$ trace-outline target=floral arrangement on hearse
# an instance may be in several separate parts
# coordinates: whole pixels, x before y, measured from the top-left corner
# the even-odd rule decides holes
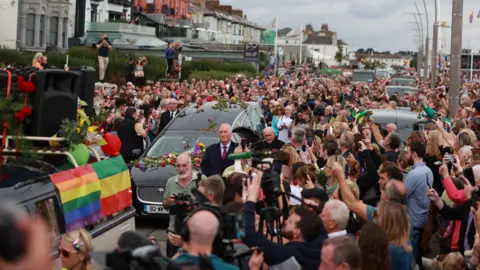
[[[145,157],[135,160],[130,163],[130,167],[136,167],[144,170],[148,168],[154,168],[165,167],[170,165],[175,167],[176,160],[181,153],[174,152],[166,154],[156,157]],[[193,168],[200,168],[202,159],[205,151],[205,145],[197,140],[194,147],[190,151],[184,152],[190,155]]]

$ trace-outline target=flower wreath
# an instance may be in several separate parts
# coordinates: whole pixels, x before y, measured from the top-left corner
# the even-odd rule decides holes
[[[29,98],[29,94],[35,92],[36,88],[35,84],[31,80],[31,78],[34,73],[30,74],[29,78],[27,81],[17,72],[17,84],[13,83],[13,75],[14,70],[8,69],[2,69],[3,72],[7,73],[7,85],[5,89],[0,89],[0,121],[2,137],[2,150],[6,144],[6,135],[14,135],[21,137],[24,133],[24,124],[29,123],[30,121],[29,117],[32,113],[32,107]],[[27,148],[30,147],[21,143],[16,143],[17,150],[22,150],[18,148]]]
[[[165,154],[161,156],[155,157],[145,157],[131,162],[129,166],[134,166],[144,170],[148,168],[152,168],[165,167],[168,165],[175,166],[177,159],[180,154],[176,152],[172,152],[174,153]],[[197,141],[195,147],[191,151],[186,153],[190,155],[193,168],[200,168],[202,159],[204,154],[205,150],[204,144]]]

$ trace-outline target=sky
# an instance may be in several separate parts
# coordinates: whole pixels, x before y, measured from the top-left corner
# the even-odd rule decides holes
[[[279,28],[289,27],[299,29],[301,24],[312,24],[315,29],[319,29],[323,23],[328,23],[329,29],[337,32],[338,38],[344,40],[352,48],[373,48],[379,51],[389,51],[394,52],[402,50],[416,51],[418,47],[415,36],[416,30],[414,15],[406,14],[416,12],[415,1],[407,0],[372,0],[368,1],[362,0],[220,0],[221,5],[230,5],[234,8],[243,9],[249,20],[266,27],[272,22],[277,14],[279,18]],[[463,48],[472,48],[476,51],[480,50],[480,18],[476,18],[480,8],[480,1],[470,0],[464,0],[463,25]],[[440,6],[440,21],[446,21],[449,26],[451,23],[451,16],[452,0],[439,0]],[[442,28],[440,32],[440,41],[444,46],[444,52],[450,52],[450,28]],[[434,0],[426,0],[430,28],[430,38],[432,38],[434,17]],[[424,3],[420,0],[416,1],[421,14],[425,14]],[[474,10],[474,22],[470,24],[468,17]],[[425,15],[422,15],[422,19],[426,33]]]

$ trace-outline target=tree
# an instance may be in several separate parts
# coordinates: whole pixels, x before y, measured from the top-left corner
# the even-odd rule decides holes
[[[335,59],[339,64],[340,65],[344,58],[343,51],[343,47],[342,45],[338,45],[337,47],[337,51],[335,55]]]
[[[356,53],[359,54],[364,54],[365,53],[365,49],[361,48],[357,50]]]
[[[372,48],[367,48],[365,51],[366,54],[371,54],[375,53],[374,49]]]

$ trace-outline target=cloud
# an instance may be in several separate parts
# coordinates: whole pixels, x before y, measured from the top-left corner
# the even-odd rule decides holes
[[[386,0],[376,0],[370,1],[358,0],[243,0],[220,0],[222,4],[231,5],[235,8],[241,8],[251,21],[266,26],[279,14],[279,27],[299,28],[301,24],[311,23],[318,30],[323,23],[328,23],[330,29],[337,32],[338,38],[345,40],[352,48],[374,48],[378,50],[388,50],[392,51],[405,50],[416,50],[418,46],[415,42],[415,25],[410,23],[414,21],[412,15],[404,14],[410,12],[416,12],[414,1]],[[468,21],[468,17],[473,10],[476,17],[480,6],[474,1],[464,1],[463,42],[464,48],[476,47],[480,50],[480,35],[476,35],[480,29],[480,19],[476,18],[471,25]],[[451,24],[451,1],[440,1],[440,20]],[[448,53],[450,46],[450,28],[440,30],[440,40]],[[429,19],[430,39],[432,35],[434,16],[434,1],[426,0]],[[416,0],[421,13],[425,13],[422,0]],[[422,17],[425,29],[427,27],[425,17]]]

